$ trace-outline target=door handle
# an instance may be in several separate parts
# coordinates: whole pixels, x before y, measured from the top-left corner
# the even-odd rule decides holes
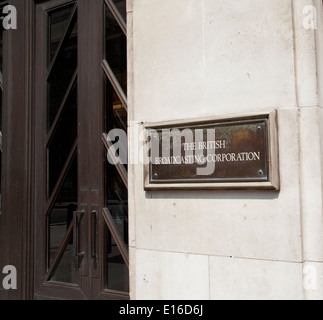
[[[95,210],[91,212],[91,257],[94,261],[96,258],[96,233],[97,215],[97,210],[96,212]]]
[[[79,245],[79,225],[82,218],[85,214],[85,211],[83,210],[81,211],[75,211],[73,214],[73,254],[74,258],[76,258],[79,265],[79,258],[83,257],[85,256],[85,252],[80,252]]]

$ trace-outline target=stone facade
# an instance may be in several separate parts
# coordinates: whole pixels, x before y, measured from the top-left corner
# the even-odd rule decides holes
[[[129,60],[129,133],[130,166],[129,171],[131,299],[323,299],[323,249],[322,175],[323,71],[323,9],[320,0],[129,0],[128,4]],[[144,191],[143,165],[135,161],[143,148],[137,142],[137,132],[142,132],[145,123],[238,115],[246,113],[260,113],[277,109],[278,121],[280,191],[249,190],[179,191]],[[313,8],[314,20],[309,20],[311,12]],[[310,21],[316,22],[313,29]]]

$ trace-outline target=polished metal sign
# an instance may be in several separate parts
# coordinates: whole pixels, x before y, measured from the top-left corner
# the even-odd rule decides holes
[[[147,127],[147,150],[150,161],[146,171],[146,181],[145,186],[146,190],[152,189],[193,188],[243,188],[252,187],[278,189],[277,178],[273,184],[273,173],[278,171],[272,167],[274,154],[273,144],[272,117],[268,115],[255,118],[234,119],[200,123],[192,123],[185,125]]]

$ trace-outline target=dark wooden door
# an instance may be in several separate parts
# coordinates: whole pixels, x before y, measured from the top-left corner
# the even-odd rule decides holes
[[[108,161],[107,153],[113,143],[108,134],[113,129],[127,130],[127,62],[126,15],[125,0],[81,0],[75,1],[53,0],[36,2],[35,47],[35,167],[34,295],[35,299],[125,299],[129,298],[128,213],[127,172],[124,164]],[[110,152],[112,159],[116,155]]]

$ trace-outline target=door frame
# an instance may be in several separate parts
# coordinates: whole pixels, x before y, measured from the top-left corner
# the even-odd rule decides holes
[[[34,258],[34,295],[35,299],[44,299],[48,298],[57,299],[85,299],[87,292],[83,292],[83,287],[87,288],[87,279],[85,278],[83,283],[80,276],[80,287],[49,283],[46,278],[48,273],[47,246],[47,220],[46,216],[47,194],[47,159],[46,150],[47,126],[47,99],[48,99],[46,78],[47,74],[48,38],[48,17],[46,13],[48,11],[69,3],[73,3],[76,1],[54,0],[55,1],[39,2],[35,1],[35,47],[34,56],[37,63],[35,66],[35,92],[34,109],[35,137],[34,141],[35,149],[35,168],[37,168],[37,174],[34,181],[34,201],[35,205],[34,230],[34,249],[35,253]],[[77,15],[79,15],[79,7],[77,7]]]
[[[4,31],[3,63],[5,68],[3,78],[4,85],[3,98],[3,126],[4,132],[11,132],[8,135],[4,134],[3,139],[2,178],[2,213],[0,217],[0,272],[5,265],[13,265],[17,271],[17,290],[4,290],[0,285],[0,300],[25,300],[32,299],[33,293],[33,237],[32,233],[33,217],[32,191],[33,169],[33,147],[32,143],[33,137],[33,112],[32,108],[33,100],[33,23],[34,12],[32,0],[8,0],[0,1],[0,5],[13,5],[17,10],[17,29]]]
[[[38,63],[35,59],[37,44],[35,40],[36,30],[36,4],[45,1],[39,0],[0,0],[0,5],[7,4],[14,5],[17,10],[18,29],[5,31],[5,46],[3,50],[3,61],[7,70],[4,74],[4,81],[3,102],[4,106],[3,119],[3,128],[12,134],[3,136],[4,156],[2,162],[2,213],[0,217],[0,271],[4,265],[14,265],[17,270],[17,290],[5,291],[0,285],[0,300],[21,300],[44,299],[49,297],[70,298],[68,293],[65,297],[58,288],[51,288],[52,292],[43,287],[34,271],[38,265],[37,228],[35,214],[39,208],[37,182],[38,169],[36,160],[38,151],[35,142],[39,138],[36,126],[38,117],[35,106],[38,98],[35,91],[36,75],[38,71]],[[105,233],[105,222],[101,214],[104,198],[104,177],[97,172],[103,172],[103,162],[94,160],[105,151],[102,142],[102,111],[104,106],[105,76],[102,70],[102,61],[104,54],[103,34],[104,30],[103,0],[79,0],[79,21],[92,20],[91,24],[80,24],[79,34],[82,38],[79,42],[84,48],[80,52],[80,58],[84,61],[79,69],[79,78],[84,80],[79,82],[79,108],[85,105],[100,105],[101,111],[88,113],[78,120],[90,131],[89,139],[96,143],[86,143],[79,147],[79,152],[89,152],[96,156],[90,159],[92,171],[87,203],[93,205],[88,210],[98,209],[99,221],[99,233]],[[93,278],[92,285],[88,285],[89,291],[86,295],[99,299],[129,299],[129,294],[125,294],[104,290],[103,278],[104,272],[103,268],[104,264],[101,259],[98,263],[99,268],[90,273]],[[98,246],[99,255],[103,260],[104,241],[101,236]],[[98,10],[102,11],[101,19],[97,19]],[[52,4],[59,4],[63,0],[53,0]],[[91,122],[98,125],[88,126],[90,116]],[[94,84],[90,91],[89,83]],[[35,290],[38,284],[39,289]]]
[[[77,2],[78,27],[78,136],[77,155],[79,159],[78,164],[78,192],[79,210],[85,210],[85,224],[87,231],[91,228],[91,213],[96,211],[97,219],[97,226],[95,236],[94,234],[98,259],[93,259],[90,255],[93,241],[91,232],[86,233],[86,241],[81,249],[87,253],[82,262],[79,287],[68,286],[61,284],[55,284],[44,281],[44,277],[47,268],[45,239],[47,227],[43,218],[46,199],[43,195],[39,200],[39,190],[46,190],[45,179],[41,178],[46,176],[44,159],[46,159],[44,151],[46,129],[44,125],[46,117],[44,103],[46,103],[47,93],[45,82],[44,65],[46,65],[45,54],[37,55],[37,46],[45,48],[47,40],[47,31],[45,27],[48,21],[36,19],[36,28],[39,40],[35,38],[35,62],[35,86],[39,92],[35,96],[34,106],[35,140],[35,167],[38,171],[35,175],[34,185],[35,221],[34,237],[35,263],[34,267],[35,273],[34,284],[35,288],[34,297],[38,299],[50,298],[65,299],[129,299],[129,294],[104,289],[105,228],[105,221],[101,213],[104,206],[105,196],[104,165],[102,158],[105,149],[101,139],[104,131],[105,82],[106,80],[102,65],[104,54],[104,0],[53,0],[49,2],[41,2],[35,7],[37,15],[46,17],[39,12],[55,8],[67,3]],[[43,121],[38,122],[39,116]]]

